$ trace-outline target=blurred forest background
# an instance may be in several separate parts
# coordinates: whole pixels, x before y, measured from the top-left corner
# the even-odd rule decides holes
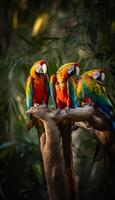
[[[42,182],[41,161],[39,150],[39,143],[36,130],[32,129],[29,133],[26,129],[27,117],[25,113],[26,109],[25,92],[25,84],[31,66],[39,59],[45,59],[47,62],[49,76],[60,66],[65,62],[76,61],[83,67],[82,73],[86,70],[98,67],[106,67],[107,71],[105,84],[107,92],[114,106],[115,106],[115,85],[114,81],[115,77],[115,1],[113,0],[64,0],[47,0],[43,1],[37,0],[1,0],[0,3],[0,89],[0,175],[0,200],[35,200],[37,199],[46,200],[46,188]],[[107,175],[102,150],[99,152],[94,164],[92,161],[97,141],[86,134],[83,130],[79,129],[77,132],[73,133],[73,140],[74,162],[78,184],[78,199],[81,200],[111,200],[115,199],[115,194],[114,190],[115,184],[115,180],[113,180]]]

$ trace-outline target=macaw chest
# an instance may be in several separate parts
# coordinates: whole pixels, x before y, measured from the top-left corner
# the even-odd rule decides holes
[[[63,102],[66,102],[69,97],[67,88],[67,84],[65,83],[59,83],[57,82],[55,86],[56,95],[59,100]]]
[[[39,79],[34,79],[33,82],[33,98],[36,98],[37,101],[42,101],[44,97],[46,94],[45,90],[46,92],[45,86],[45,82],[44,78],[37,78]]]

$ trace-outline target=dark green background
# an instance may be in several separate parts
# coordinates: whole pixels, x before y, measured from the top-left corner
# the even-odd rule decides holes
[[[66,62],[75,61],[80,63],[81,68],[81,74],[86,70],[104,66],[107,70],[106,75],[105,86],[109,97],[115,107],[115,103],[115,36],[115,4],[114,0],[65,0],[47,0],[43,1],[31,0],[1,0],[0,3],[0,199],[7,200],[22,200],[47,199],[46,189],[42,181],[41,169],[40,165],[41,161],[38,149],[38,139],[36,130],[32,129],[29,133],[26,129],[27,117],[25,114],[26,109],[25,92],[25,85],[29,70],[33,63],[40,59],[46,59],[48,68],[49,75],[55,72],[56,69]],[[114,180],[106,174],[106,168],[104,160],[103,151],[100,151],[96,159],[95,163],[91,163],[95,151],[96,141],[89,137],[80,129],[77,134],[74,134],[74,156],[76,173],[78,177],[78,192],[79,200],[97,200],[115,199],[114,185]],[[33,36],[33,28],[37,20],[42,24]]]

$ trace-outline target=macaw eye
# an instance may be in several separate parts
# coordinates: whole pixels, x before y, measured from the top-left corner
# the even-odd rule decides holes
[[[101,78],[103,82],[105,79],[105,73],[101,73]]]
[[[76,67],[76,75],[79,75],[80,71],[79,67]]]
[[[44,73],[44,75],[47,71],[47,67],[45,63],[42,65],[42,69]]]
[[[93,78],[95,79],[99,78],[100,74],[100,72],[93,72]]]
[[[71,65],[68,69],[68,74],[70,75],[74,70],[74,65]]]

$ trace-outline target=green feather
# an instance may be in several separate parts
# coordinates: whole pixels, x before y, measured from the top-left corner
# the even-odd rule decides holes
[[[104,87],[99,81],[95,80],[94,79],[87,76],[83,76],[80,80],[80,82],[78,82],[78,97],[79,101],[83,101],[85,97],[90,97],[92,100],[94,102],[100,106],[104,106],[105,105],[109,107],[112,107],[112,105],[106,93],[106,91]],[[81,83],[82,81],[82,85]]]
[[[77,94],[76,87],[76,83],[73,77],[69,77],[71,78],[68,78],[67,83],[68,94],[70,98],[71,102],[71,108],[75,108],[77,105]]]
[[[45,86],[47,94],[47,105],[48,103],[48,102],[50,94],[49,81],[48,75],[46,75],[45,84]]]
[[[28,108],[32,107],[32,103],[33,93],[32,78],[33,77],[29,76],[27,81],[26,90],[26,98],[27,108],[30,109]]]
[[[53,100],[53,103],[56,109],[56,97],[55,88],[56,76],[54,73],[50,78],[50,84],[49,82],[50,89],[50,93]]]

